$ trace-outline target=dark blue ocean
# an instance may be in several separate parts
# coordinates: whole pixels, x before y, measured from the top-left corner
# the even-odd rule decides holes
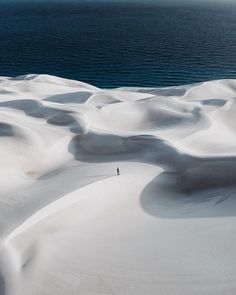
[[[30,73],[46,73],[84,81],[102,87],[133,86],[164,86],[184,84],[215,79],[236,78],[236,5],[191,4],[172,5],[164,4],[146,4],[92,3],[67,2],[62,3],[38,2],[0,4],[0,75],[14,76]]]

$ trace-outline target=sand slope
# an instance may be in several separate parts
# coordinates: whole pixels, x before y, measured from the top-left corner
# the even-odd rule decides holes
[[[138,88],[100,89],[84,83],[46,75],[28,75],[15,78],[0,77],[0,248],[0,295],[37,295],[108,294],[134,295],[236,294],[236,231],[235,227],[236,221],[236,139],[235,135],[236,121],[236,80],[223,80],[166,88]],[[116,166],[120,166],[121,176],[116,176]]]

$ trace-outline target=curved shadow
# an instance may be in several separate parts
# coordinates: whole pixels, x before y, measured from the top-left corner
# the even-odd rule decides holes
[[[202,105],[216,106],[220,107],[225,105],[227,101],[226,99],[220,99],[214,98],[216,99],[208,99],[202,100],[200,101]]]
[[[59,114],[68,114],[73,113],[72,111],[62,110],[56,108],[48,107],[43,106],[42,103],[36,100],[30,99],[23,99],[21,100],[5,101],[0,103],[0,107],[4,107],[18,110],[22,111],[28,116],[36,118],[42,118],[49,119],[51,116]]]
[[[202,190],[183,191],[176,189],[176,180],[175,176],[165,172],[157,177],[148,184],[143,191],[140,197],[140,203],[142,208],[149,214],[158,218],[178,219],[195,218],[223,217],[234,216],[236,215],[236,190],[234,185],[225,186],[213,188],[213,187]]]
[[[51,107],[46,107],[42,105],[42,103],[36,100],[29,99],[20,100],[8,101],[0,102],[0,107],[4,107],[19,110],[24,112],[28,116],[36,118],[45,119],[46,123],[62,127],[68,127],[71,132],[77,134],[81,134],[85,133],[86,125],[82,118],[76,118],[73,116],[74,112],[73,111],[63,110]],[[2,136],[10,136],[14,135],[14,131],[11,126],[4,123],[0,123],[0,135],[3,134]]]
[[[157,164],[162,167],[172,167],[173,165],[181,170],[186,164],[187,158],[192,158],[185,154],[186,159],[183,158],[179,152],[165,141],[156,137],[149,135],[127,136],[127,137],[111,134],[89,132],[85,134],[77,135],[72,139],[68,147],[68,151],[73,154],[75,159],[78,160],[88,162],[110,162],[125,160],[135,160],[153,164]]]
[[[10,137],[15,135],[14,128],[10,125],[9,124],[0,122],[0,137]]]
[[[68,149],[74,156],[76,160],[98,163],[98,162],[131,161],[143,162],[157,165],[163,168],[164,172],[146,186],[140,197],[140,202],[143,209],[148,213],[156,217],[171,218],[183,218],[219,216],[236,216],[236,156],[229,157],[197,157],[182,153],[167,142],[154,136],[144,135],[125,137],[116,135],[93,133],[89,133],[75,136],[70,143]]]
[[[161,218],[198,218],[211,217],[236,216],[236,157],[225,157],[199,158],[195,157],[189,165],[181,171],[173,170],[172,172],[167,170],[150,182],[143,191],[140,197],[140,203],[143,209],[149,214]]]

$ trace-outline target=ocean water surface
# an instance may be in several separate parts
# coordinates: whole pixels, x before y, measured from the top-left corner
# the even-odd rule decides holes
[[[30,73],[45,73],[84,81],[103,88],[125,86],[165,86],[185,84],[215,79],[236,78],[236,5],[212,5],[202,4],[173,6],[169,5],[146,4],[88,3],[69,2],[55,3],[48,2],[38,3],[15,3],[1,4],[0,15],[0,75],[13,76]]]

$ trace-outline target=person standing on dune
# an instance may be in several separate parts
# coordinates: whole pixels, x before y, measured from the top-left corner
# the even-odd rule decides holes
[[[120,171],[118,166],[117,169],[117,175],[120,175]]]

